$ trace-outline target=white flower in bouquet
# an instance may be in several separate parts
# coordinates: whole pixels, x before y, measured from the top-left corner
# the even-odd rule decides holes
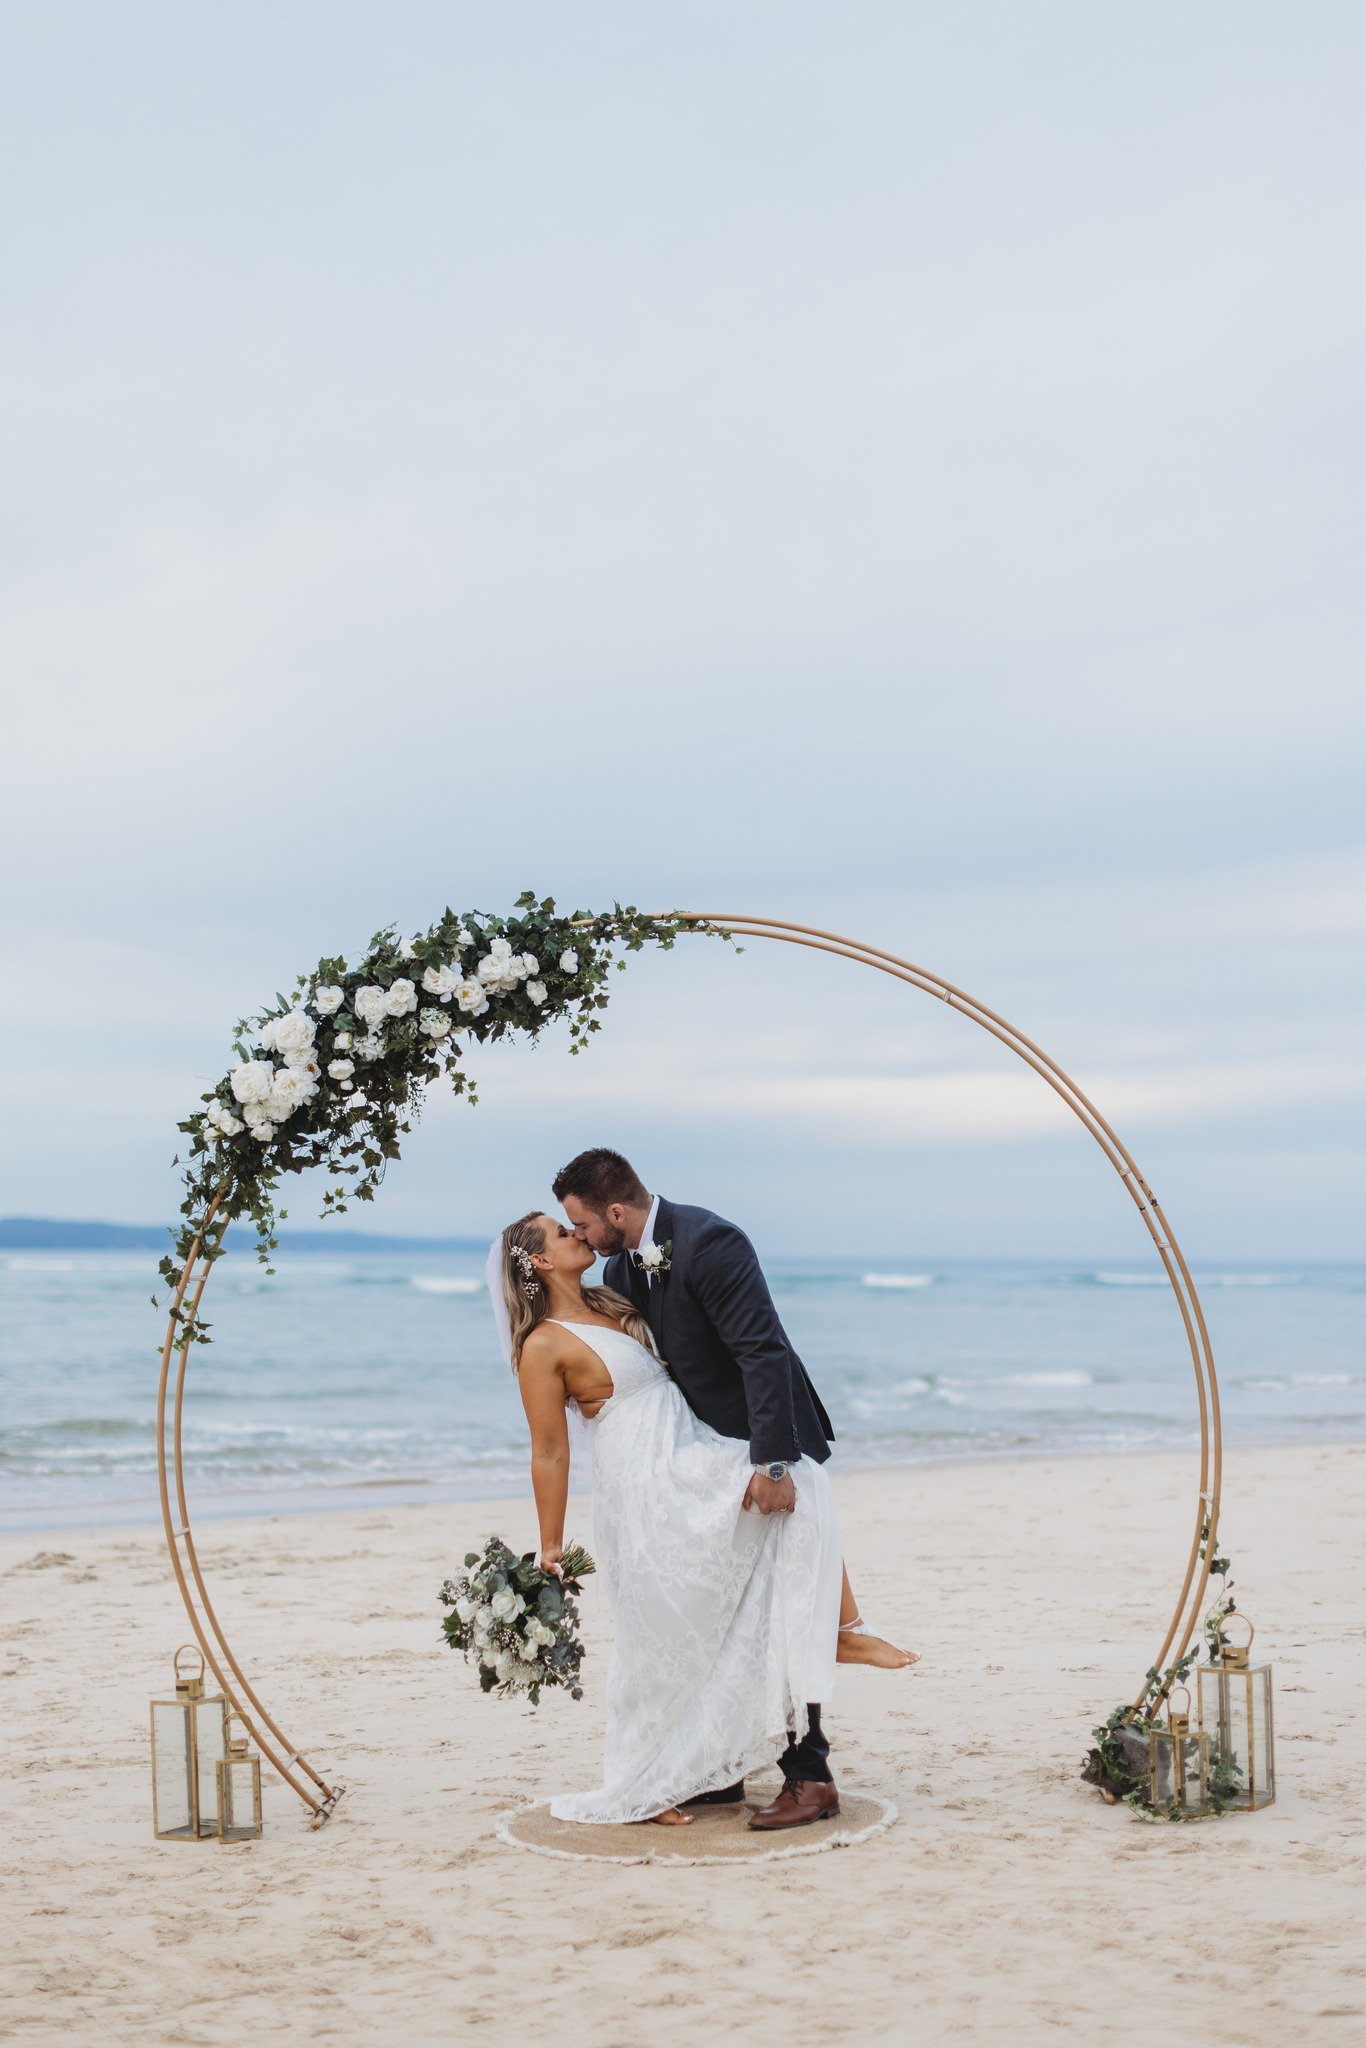
[[[453,994],[457,985],[457,978],[449,967],[444,966],[438,967],[428,966],[424,971],[422,979],[422,988],[425,993],[448,1001]]]
[[[476,1017],[485,1013],[490,1007],[487,994],[481,983],[475,979],[466,979],[459,983],[456,990],[456,1000],[462,1013]]]
[[[439,1008],[424,1008],[419,1015],[419,1026],[421,1031],[434,1039],[438,1039],[448,1034],[451,1028],[451,1018],[447,1012]]]
[[[494,1621],[494,1616],[492,1608],[489,1604],[485,1603],[478,1609],[475,1619],[478,1626],[485,1630],[491,1629]]]
[[[275,1021],[274,1034],[274,1048],[288,1060],[290,1055],[305,1054],[311,1050],[316,1036],[315,1021],[303,1009],[295,1009]]]
[[[455,1610],[461,1621],[467,1625],[471,1623],[476,1611],[476,1602],[468,1595],[464,1595],[457,1598],[455,1602]]]
[[[538,1007],[546,1002],[548,995],[547,987],[538,980],[529,980],[526,985],[526,993],[530,1001]]]
[[[337,1059],[330,1062],[327,1071],[330,1078],[339,1082],[350,1082],[355,1072],[354,1062],[347,1059]]]
[[[577,952],[568,948],[560,957],[559,966],[562,972],[571,976],[577,974],[579,967],[579,961]]]
[[[361,1059],[368,1062],[373,1062],[382,1058],[384,1050],[383,1039],[381,1035],[371,1032],[361,1039],[355,1050]]]
[[[252,1122],[249,1127],[251,1137],[262,1144],[268,1144],[274,1139],[276,1132],[274,1124],[268,1121]]]
[[[387,992],[384,1008],[388,1016],[396,1018],[409,1014],[417,1008],[417,991],[411,979],[401,978],[395,980]]]
[[[344,998],[344,989],[337,985],[321,985],[314,990],[312,1000],[313,1007],[319,1016],[326,1018],[336,1014],[343,1004]]]
[[[223,1137],[230,1137],[236,1135],[243,1129],[243,1121],[237,1117],[219,1099],[215,1098],[209,1103],[206,1112],[206,1119]]]
[[[510,1620],[523,1610],[525,1604],[520,1595],[511,1588],[505,1587],[494,1594],[490,1603],[493,1619],[506,1621]]]
[[[366,1024],[372,1027],[381,1022],[387,1014],[387,990],[375,984],[369,984],[361,987],[356,993],[353,1006],[358,1017]]]
[[[533,976],[538,973],[538,959],[529,953],[524,953],[521,957],[522,970],[524,975]]]
[[[500,1681],[506,1681],[511,1675],[514,1668],[515,1658],[514,1653],[505,1649],[499,1652],[494,1663],[494,1668]]]
[[[404,961],[412,961],[415,957],[415,948],[413,940],[406,937],[400,944],[397,950],[399,958]]]
[[[353,1037],[351,1033],[345,1030],[334,1033],[333,1044],[335,1050],[345,1050],[351,1048],[353,1041]]]
[[[257,1034],[257,1042],[264,1050],[273,1051],[276,1045],[276,1019],[270,1017],[259,1028]]]
[[[474,943],[474,936],[468,928],[461,926],[454,935],[453,944],[457,952],[462,950]]]
[[[322,1071],[321,1064],[314,1049],[301,1052],[292,1052],[285,1055],[284,1065],[287,1070],[299,1071],[315,1082],[320,1079]]]
[[[538,1660],[540,1647],[537,1639],[526,1637],[520,1647],[519,1654],[522,1661],[530,1663]]]
[[[269,1095],[274,1076],[274,1068],[269,1061],[249,1060],[235,1066],[229,1077],[232,1093],[241,1104],[248,1105],[261,1102]]]

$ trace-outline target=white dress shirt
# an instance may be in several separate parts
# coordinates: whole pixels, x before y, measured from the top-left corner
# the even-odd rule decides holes
[[[656,1194],[652,1199],[648,1215],[634,1250],[639,1251],[654,1241],[654,1233],[660,1199]]]

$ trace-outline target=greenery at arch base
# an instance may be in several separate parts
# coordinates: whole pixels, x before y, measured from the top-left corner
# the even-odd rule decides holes
[[[682,930],[730,938],[720,926],[649,915],[618,904],[605,913],[558,912],[554,900],[523,893],[509,916],[447,908],[428,931],[403,939],[392,925],[374,934],[361,958],[326,957],[256,1017],[239,1019],[233,1032],[234,1063],[178,1128],[183,1135],[184,1195],[173,1248],[158,1268],[168,1287],[175,1288],[197,1241],[209,1262],[218,1257],[227,1223],[246,1218],[255,1229],[258,1255],[267,1265],[276,1245],[277,1199],[282,1176],[322,1167],[336,1177],[323,1196],[323,1216],[343,1213],[352,1201],[371,1201],[389,1162],[397,1159],[429,1085],[441,1081],[472,1104],[478,1096],[461,1060],[466,1046],[520,1034],[535,1040],[552,1022],[568,1020],[571,1052],[578,1053],[601,1026],[611,972],[649,944],[669,950]],[[175,1311],[177,1348],[209,1341],[208,1329],[185,1303]]]

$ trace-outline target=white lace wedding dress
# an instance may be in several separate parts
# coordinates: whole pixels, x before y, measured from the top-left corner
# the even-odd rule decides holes
[[[624,1331],[577,1322],[565,1325],[599,1354],[613,1379],[614,1393],[592,1422],[594,1553],[615,1621],[616,1641],[607,1688],[604,1784],[596,1790],[554,1798],[549,1809],[558,1819],[612,1824],[645,1819],[702,1792],[729,1786],[749,1771],[774,1763],[792,1730],[805,1733],[807,1702],[829,1704],[833,1689],[843,1559],[832,1490],[824,1468],[804,1458],[793,1470],[798,1502],[793,1514],[766,1516],[740,1507],[753,1468],[746,1444],[721,1435],[697,1417],[658,1359]]]

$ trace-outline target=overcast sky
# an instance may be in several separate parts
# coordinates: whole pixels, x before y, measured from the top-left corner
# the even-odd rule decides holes
[[[753,911],[831,925],[926,961],[1029,1030],[1088,1087],[1134,1149],[1194,1259],[1359,1256],[1363,1210],[1363,383],[1366,16],[1350,5],[672,5],[12,4],[0,16],[3,484],[3,1212],[150,1220],[174,1213],[173,1124],[226,1063],[229,1023],[319,956],[455,907],[506,908],[524,886],[578,905]],[[859,969],[765,946],[731,960],[697,942],[628,973],[590,1058],[565,1060],[561,1041],[491,1059],[478,1112],[436,1104],[367,1224],[398,1230],[487,1230],[542,1196],[550,1171],[583,1142],[623,1143],[655,1187],[735,1213],[768,1250],[1152,1255],[1111,1170],[1043,1087],[959,1017]]]

